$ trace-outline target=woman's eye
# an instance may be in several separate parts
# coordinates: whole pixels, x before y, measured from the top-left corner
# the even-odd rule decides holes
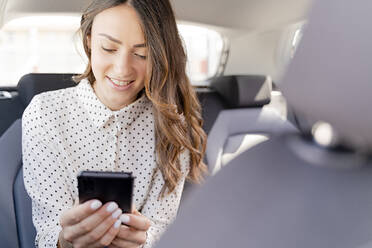
[[[113,49],[110,49],[103,47],[102,48],[103,50],[109,53],[112,53],[117,50]]]
[[[134,55],[142,59],[146,59],[148,57],[146,56],[135,53]]]

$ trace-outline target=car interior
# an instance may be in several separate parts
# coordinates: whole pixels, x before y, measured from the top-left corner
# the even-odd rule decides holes
[[[157,247],[278,247],[283,248],[294,247],[352,247],[356,248],[371,247],[372,222],[370,217],[372,213],[371,184],[371,136],[369,131],[371,124],[369,101],[371,92],[370,48],[368,44],[372,39],[372,32],[367,31],[371,3],[359,4],[346,1],[318,1],[314,2],[302,42],[283,79],[281,89],[288,102],[299,116],[305,121],[300,132],[295,130],[285,130],[267,140],[240,154],[193,195],[175,221],[159,242]],[[363,39],[356,38],[363,35]]]
[[[370,155],[371,143],[369,105],[372,75],[368,67],[370,62],[369,46],[372,36],[368,26],[368,11],[372,5],[366,2],[357,4],[344,0],[293,0],[277,1],[273,0],[193,1],[172,0],[179,25],[188,25],[211,30],[219,34],[222,44],[206,59],[194,60],[191,50],[189,70],[193,72],[192,62],[199,65],[197,77],[189,74],[202,107],[203,127],[208,137],[205,159],[210,174],[202,185],[185,184],[178,216],[156,247],[308,247],[367,247],[372,233],[372,218],[367,217],[372,213]],[[35,229],[32,223],[31,201],[24,188],[22,166],[21,123],[22,113],[35,95],[42,92],[77,86],[72,77],[82,71],[69,69],[56,70],[34,65],[18,72],[12,78],[5,75],[12,62],[0,61],[6,83],[0,80],[0,220],[2,247],[34,247]],[[5,44],[16,37],[15,24],[9,28],[9,37],[1,33],[1,28],[8,30],[6,25],[26,17],[70,14],[78,18],[88,1],[0,0],[0,58],[5,58],[11,46]],[[57,63],[53,54],[46,63]],[[204,67],[207,60],[208,67],[207,74]]]

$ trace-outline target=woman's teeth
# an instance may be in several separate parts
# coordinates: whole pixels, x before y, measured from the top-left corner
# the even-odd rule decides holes
[[[119,86],[125,86],[131,83],[132,82],[134,81],[122,81],[114,79],[111,79],[111,81],[115,84]]]

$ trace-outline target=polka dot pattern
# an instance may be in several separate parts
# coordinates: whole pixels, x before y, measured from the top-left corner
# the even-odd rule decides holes
[[[189,162],[189,152],[182,153],[180,159],[184,176],[173,193],[163,198],[158,197],[165,182],[160,172],[156,167],[154,127],[154,120],[151,103],[144,94],[133,103],[118,111],[112,111],[100,102],[88,81],[84,80],[76,87],[43,93],[35,96],[25,111],[23,117],[23,129],[22,142],[23,148],[24,180],[26,189],[32,200],[33,221],[37,231],[36,243],[38,247],[56,247],[60,229],[59,220],[61,213],[75,204],[78,199],[77,183],[76,176],[82,170],[119,171],[132,172],[136,178],[135,182],[133,200],[135,205],[140,212],[151,220],[152,224],[148,232],[148,238],[144,247],[151,247],[174,218],[177,212],[185,178],[188,170]]]

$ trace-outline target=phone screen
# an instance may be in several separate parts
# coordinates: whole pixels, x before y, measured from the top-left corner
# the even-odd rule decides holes
[[[81,171],[77,177],[78,181],[79,202],[82,203],[92,199],[98,199],[104,204],[108,202],[113,201],[117,203],[124,213],[128,213],[132,212],[132,202],[133,188],[134,178],[131,173],[125,172],[110,172],[88,171]]]

